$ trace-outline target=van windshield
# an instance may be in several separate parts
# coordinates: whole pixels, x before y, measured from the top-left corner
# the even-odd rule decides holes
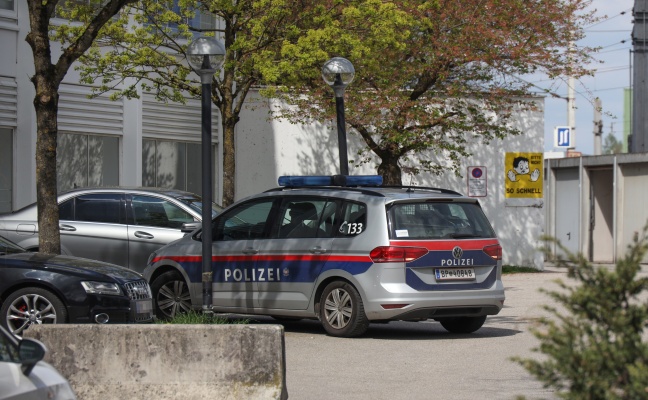
[[[449,202],[433,202],[397,203],[392,206],[389,211],[390,224],[391,228],[390,235],[392,239],[402,240],[413,239],[435,239],[492,238],[496,237],[495,233],[481,208],[474,203],[447,201]]]

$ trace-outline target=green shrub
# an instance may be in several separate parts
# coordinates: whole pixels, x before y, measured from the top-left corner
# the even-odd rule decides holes
[[[542,272],[541,270],[531,267],[519,266],[507,265],[503,265],[502,269],[502,273],[504,274],[519,273],[537,273]]]
[[[215,314],[208,314],[195,311],[191,311],[187,313],[180,313],[170,320],[157,320],[156,323],[161,324],[245,324],[249,322],[248,320],[235,319],[231,319]]]
[[[645,341],[645,329],[648,319],[648,305],[646,301],[648,278],[637,276],[641,269],[641,263],[648,249],[645,228],[640,238],[636,235],[624,258],[618,261],[613,269],[592,266],[582,255],[575,256],[556,241],[560,249],[568,256],[558,261],[558,266],[566,268],[568,277],[575,280],[575,284],[559,281],[560,291],[541,290],[557,302],[558,307],[545,306],[551,317],[541,319],[532,331],[541,344],[533,350],[544,355],[540,360],[513,358],[547,387],[554,388],[560,397],[568,399],[648,399],[648,347]]]

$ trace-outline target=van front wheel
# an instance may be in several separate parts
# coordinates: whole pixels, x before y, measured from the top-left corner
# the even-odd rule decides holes
[[[188,287],[181,274],[175,271],[169,271],[162,274],[151,283],[152,294],[155,302],[155,306],[156,316],[160,319],[165,320],[169,320],[175,317],[176,315],[190,312],[192,308],[190,292]]]

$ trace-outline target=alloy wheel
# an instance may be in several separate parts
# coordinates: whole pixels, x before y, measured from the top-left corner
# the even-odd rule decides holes
[[[161,286],[156,299],[159,309],[166,317],[171,318],[175,317],[177,314],[188,313],[191,309],[191,297],[187,286],[184,281],[176,280],[168,282]]]
[[[10,305],[6,318],[7,326],[12,333],[17,336],[21,335],[23,331],[33,324],[53,324],[57,322],[57,315],[55,307],[47,298],[37,294],[24,294],[13,301]]]
[[[350,295],[347,291],[340,288],[336,288],[329,293],[325,300],[324,311],[324,316],[328,322],[333,328],[342,329],[348,325],[352,317],[353,309],[352,299]]]

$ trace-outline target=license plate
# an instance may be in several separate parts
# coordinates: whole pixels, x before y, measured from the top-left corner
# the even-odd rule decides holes
[[[465,280],[475,280],[476,277],[475,273],[474,268],[441,268],[439,269],[435,269],[436,280],[439,281]]]
[[[136,313],[138,314],[151,312],[152,310],[152,299],[146,299],[148,300],[144,300],[136,301],[135,307],[136,305]]]

